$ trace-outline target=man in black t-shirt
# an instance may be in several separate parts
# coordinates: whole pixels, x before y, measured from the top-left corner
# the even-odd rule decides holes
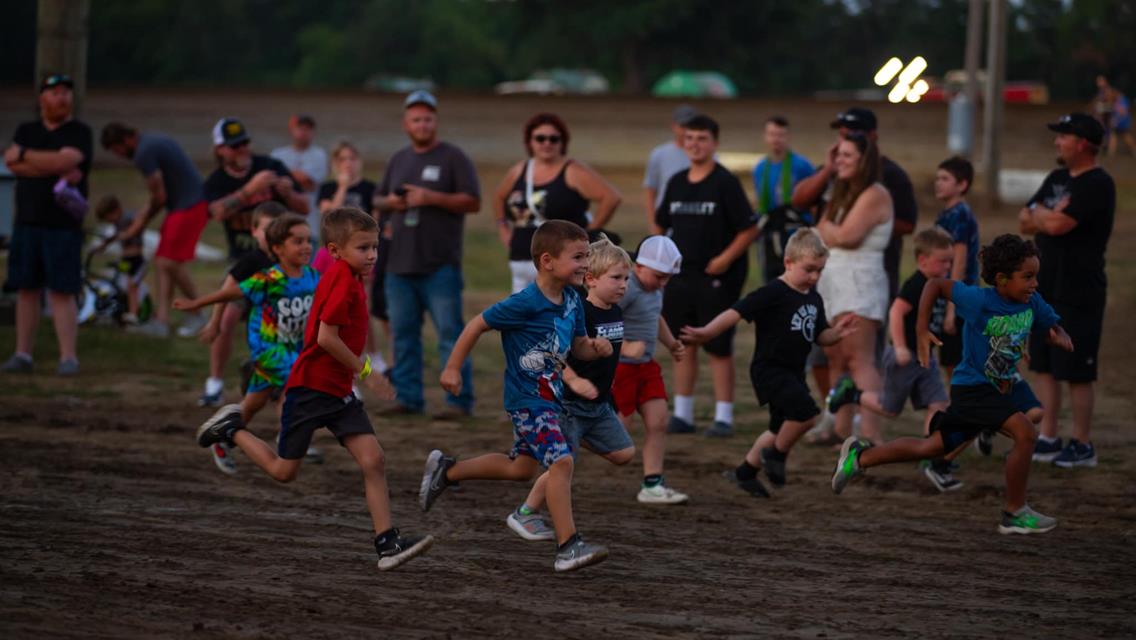
[[[69,76],[58,74],[47,77],[41,84],[39,96],[40,119],[19,125],[4,155],[4,163],[16,177],[15,220],[10,246],[6,290],[18,290],[16,317],[16,343],[14,355],[0,367],[3,372],[31,372],[33,368],[32,350],[40,317],[42,290],[47,288],[60,355],[58,375],[76,375],[79,370],[77,355],[77,313],[76,296],[81,288],[82,213],[77,215],[57,202],[57,192],[72,185],[86,198],[94,139],[87,125],[73,118],[73,82]]]
[[[685,124],[684,143],[691,167],[670,177],[656,212],[655,223],[657,234],[665,233],[675,242],[682,256],[681,270],[665,287],[662,315],[675,335],[686,325],[702,326],[732,305],[739,297],[747,272],[746,250],[757,237],[756,217],[738,179],[715,160],[719,130],[717,123],[706,115],[697,115]],[[733,434],[733,391],[734,385],[733,332],[731,328],[703,345],[709,356],[716,402],[714,424],[705,434],[711,437],[727,437]],[[668,429],[672,433],[691,433],[695,430],[693,412],[693,393],[698,371],[697,348],[675,366],[675,407]]]
[[[1047,126],[1056,133],[1055,145],[1063,168],[1052,171],[1019,215],[1022,234],[1036,234],[1036,243],[1043,258],[1038,280],[1038,292],[1055,308],[1073,342],[1074,350],[1068,353],[1036,337],[1030,341],[1030,369],[1038,374],[1037,388],[1045,411],[1033,459],[1052,462],[1060,467],[1096,466],[1097,458],[1090,437],[1098,354],[1106,299],[1105,253],[1114,222],[1116,195],[1113,179],[1096,163],[1104,133],[1100,123],[1085,113],[1072,113]],[[1073,437],[1064,448],[1058,436],[1057,418],[1061,400],[1060,385],[1062,381],[1069,383],[1073,422]]]

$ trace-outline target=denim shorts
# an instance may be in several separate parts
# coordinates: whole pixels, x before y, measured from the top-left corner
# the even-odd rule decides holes
[[[563,430],[574,457],[578,451],[581,440],[590,451],[602,455],[629,448],[635,446],[622,422],[618,418],[611,403],[607,401],[577,401],[564,402],[565,417]]]
[[[542,467],[546,468],[563,458],[573,458],[573,450],[563,432],[561,425],[562,415],[559,409],[545,408],[511,410],[508,414],[513,423],[515,440],[510,457],[515,458],[521,454],[535,459]]]

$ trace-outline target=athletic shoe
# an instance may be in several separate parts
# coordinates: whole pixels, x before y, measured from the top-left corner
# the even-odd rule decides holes
[[[446,479],[446,473],[456,462],[455,458],[446,456],[441,450],[435,449],[430,452],[427,459],[420,487],[419,498],[420,507],[424,512],[429,510],[438,497],[452,484],[457,484]]]
[[[198,399],[196,404],[200,407],[220,407],[223,401],[223,392],[219,390],[216,394],[210,394],[204,391]]]
[[[704,436],[708,438],[728,438],[734,436],[734,429],[732,424],[722,421],[715,421],[711,427],[704,432]]]
[[[221,443],[232,445],[232,436],[236,431],[245,428],[241,423],[241,415],[240,404],[230,404],[222,407],[209,419],[200,426],[196,433],[198,445],[204,448],[216,443]]]
[[[686,421],[676,416],[671,416],[667,426],[667,433],[672,434],[691,434],[696,432],[696,428],[694,424]]]
[[[830,391],[827,397],[827,408],[830,413],[835,414],[842,407],[849,404],[855,404],[858,400],[857,396],[858,392],[854,382],[850,376],[845,375],[840,377],[835,385]]]
[[[779,460],[771,455],[772,452],[770,447],[762,448],[759,454],[760,460],[766,476],[775,487],[780,487],[784,486],[786,478],[785,471],[786,464],[784,459]]]
[[[936,468],[935,463],[928,461],[922,461],[920,464],[924,475],[939,491],[943,493],[960,489],[964,486],[964,483],[954,478],[950,470],[949,465],[944,465],[940,468]]]
[[[155,320],[151,320],[142,324],[126,327],[126,331],[133,334],[142,335],[158,338],[168,338],[170,334],[170,330],[167,324]]]
[[[523,539],[531,541],[552,541],[556,539],[555,530],[547,525],[538,513],[523,516],[514,509],[505,520],[510,529]]]
[[[0,372],[9,373],[32,373],[34,369],[33,362],[31,359],[21,354],[15,354],[6,361],[0,367]]]
[[[324,461],[324,456],[321,450],[313,446],[309,446],[305,453],[304,460],[306,463],[313,464],[322,464]]]
[[[79,362],[75,359],[71,358],[60,362],[57,367],[56,372],[57,375],[63,377],[71,377],[79,375]]]
[[[1036,462],[1053,462],[1062,452],[1064,448],[1063,443],[1061,438],[1057,438],[1051,441],[1046,441],[1040,437],[1036,440],[1032,460]]]
[[[722,474],[725,478],[750,495],[754,497],[769,498],[770,494],[763,484],[755,477],[749,480],[742,480],[737,477],[736,473],[736,469],[728,469]]]
[[[681,504],[688,501],[689,496],[680,492],[676,491],[661,482],[653,487],[643,486],[637,496],[638,502],[646,504]]]
[[[238,472],[235,462],[231,456],[231,447],[226,444],[218,442],[211,445],[210,447],[213,459],[219,470],[228,475],[234,475]]]
[[[994,432],[989,430],[983,430],[974,441],[975,448],[985,457],[989,457],[992,453]]]
[[[555,572],[564,572],[578,569],[601,562],[607,558],[608,554],[607,548],[599,545],[593,545],[585,542],[577,536],[577,539],[566,548],[557,552],[554,567]]]
[[[189,315],[177,330],[177,335],[182,338],[191,338],[197,335],[206,324],[206,319],[202,314],[197,313]]]
[[[1002,534],[1027,534],[1046,533],[1057,526],[1057,519],[1036,512],[1026,504],[1013,515],[1003,511],[1001,522],[997,531]]]
[[[1086,467],[1096,467],[1098,462],[1092,443],[1082,443],[1075,439],[1070,439],[1068,445],[1053,460],[1053,465],[1063,468]]]
[[[375,543],[379,559],[376,567],[381,571],[394,569],[424,552],[431,547],[434,542],[433,536],[401,536],[395,528],[393,541],[383,547],[379,547],[377,537]]]
[[[835,494],[839,495],[853,478],[864,474],[859,464],[859,456],[862,451],[870,447],[870,445],[860,441],[855,436],[851,436],[844,441],[832,479],[832,488]]]

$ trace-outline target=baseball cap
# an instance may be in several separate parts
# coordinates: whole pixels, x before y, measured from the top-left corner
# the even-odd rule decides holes
[[[877,122],[875,114],[869,109],[861,107],[852,107],[840,113],[836,117],[830,124],[830,128],[836,129],[841,127],[857,131],[875,131],[877,127]]]
[[[1075,112],[1063,116],[1056,122],[1047,125],[1050,130],[1059,133],[1072,134],[1098,146],[1102,143],[1104,135],[1103,126],[1094,118],[1086,113]]]
[[[232,146],[248,142],[250,138],[245,127],[241,121],[235,118],[223,118],[214,125],[212,132],[212,137],[214,146],[221,146],[219,145]]]
[[[695,108],[688,104],[681,104],[675,108],[672,114],[672,122],[681,126],[687,123],[700,113]]]
[[[665,274],[678,274],[681,267],[682,257],[678,248],[670,238],[665,236],[653,235],[643,240],[639,246],[635,260],[637,264]]]
[[[294,114],[289,119],[290,126],[303,125],[313,128],[316,128],[316,123],[313,117],[307,114]]]
[[[422,104],[427,106],[432,110],[437,111],[437,101],[434,95],[425,90],[416,90],[408,95],[404,102],[404,108],[408,108],[415,105]]]
[[[40,85],[40,91],[41,93],[46,90],[61,85],[73,89],[74,85],[73,79],[68,74],[52,74],[44,78]]]

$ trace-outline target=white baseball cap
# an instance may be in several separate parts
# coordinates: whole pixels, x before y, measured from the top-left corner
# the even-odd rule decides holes
[[[677,274],[681,270],[682,256],[677,246],[668,236],[654,235],[643,240],[639,246],[636,257],[637,264],[665,274]]]

